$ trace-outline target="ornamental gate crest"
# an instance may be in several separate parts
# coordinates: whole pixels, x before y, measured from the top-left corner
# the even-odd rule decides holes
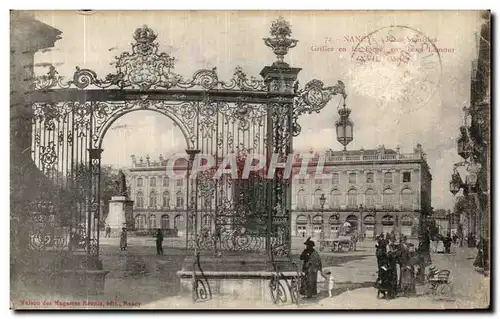
[[[47,74],[36,78],[34,91],[28,97],[33,109],[32,142],[32,159],[54,188],[40,194],[31,211],[31,247],[35,249],[80,250],[92,255],[99,255],[100,186],[102,142],[107,130],[114,121],[125,114],[138,110],[151,110],[168,116],[180,129],[184,135],[190,175],[194,156],[198,153],[212,154],[217,168],[225,156],[232,154],[237,157],[238,164],[243,163],[250,154],[277,154],[283,163],[292,151],[292,139],[300,133],[299,116],[305,113],[319,112],[335,94],[346,98],[343,82],[327,88],[320,80],[312,80],[302,89],[298,88],[297,75],[301,69],[291,67],[283,60],[289,49],[297,45],[297,40],[291,39],[291,26],[281,18],[272,23],[271,37],[264,39],[266,45],[272,48],[279,60],[261,70],[262,79],[250,77],[239,67],[235,69],[233,77],[227,81],[219,79],[216,68],[197,70],[189,79],[175,73],[175,58],[161,52],[154,31],[145,25],[134,32],[131,50],[115,58],[116,71],[100,79],[95,71],[77,67],[72,79],[66,81],[52,65]],[[198,173],[189,177],[187,209],[187,248],[197,250],[267,252],[273,260],[288,258],[290,253],[290,237],[291,180],[283,178],[283,169],[277,168],[274,179],[266,179],[264,174],[257,172],[248,179],[232,179],[228,176],[213,180],[208,172]],[[207,228],[200,220],[206,213],[215,222]]]

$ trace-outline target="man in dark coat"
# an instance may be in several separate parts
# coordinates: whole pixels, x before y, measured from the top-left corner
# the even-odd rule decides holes
[[[155,235],[156,241],[156,245],[157,255],[163,255],[163,251],[162,244],[164,238],[161,229],[157,229],[157,231]]]

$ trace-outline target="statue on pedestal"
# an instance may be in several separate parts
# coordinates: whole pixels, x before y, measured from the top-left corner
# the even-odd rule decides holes
[[[128,195],[126,181],[125,175],[122,170],[119,170],[117,182],[116,180],[116,186],[117,196],[123,196],[127,197]]]

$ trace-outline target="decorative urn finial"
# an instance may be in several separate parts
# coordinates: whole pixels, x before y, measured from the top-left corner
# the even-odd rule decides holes
[[[295,47],[298,41],[298,40],[291,38],[291,26],[289,22],[283,19],[283,17],[280,17],[271,24],[270,32],[273,37],[271,38],[263,38],[265,45],[273,49],[273,51],[278,58],[277,63],[280,64],[286,63],[283,60],[289,49]]]

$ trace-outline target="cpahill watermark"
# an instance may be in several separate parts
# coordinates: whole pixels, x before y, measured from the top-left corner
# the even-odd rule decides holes
[[[309,153],[304,153],[300,154],[294,153],[289,154],[284,158],[278,154],[273,154],[269,156],[261,154],[249,154],[243,157],[230,153],[216,161],[214,156],[210,154],[199,153],[194,158],[190,172],[190,178],[195,178],[200,172],[211,177],[213,179],[220,179],[223,177],[234,179],[248,179],[252,176],[258,176],[268,179],[276,179],[278,170],[280,178],[285,179],[289,179],[294,168],[300,167],[298,173],[294,174],[294,178],[307,179],[311,177],[309,173],[313,170],[313,175],[315,179],[332,179],[332,174],[324,171],[326,158],[324,154],[319,156]],[[188,172],[186,167],[176,165],[177,161],[182,160],[189,161],[189,155],[184,153],[177,153],[170,157],[167,163],[166,172],[168,177],[174,179],[186,179]],[[312,163],[310,159],[315,159]]]

